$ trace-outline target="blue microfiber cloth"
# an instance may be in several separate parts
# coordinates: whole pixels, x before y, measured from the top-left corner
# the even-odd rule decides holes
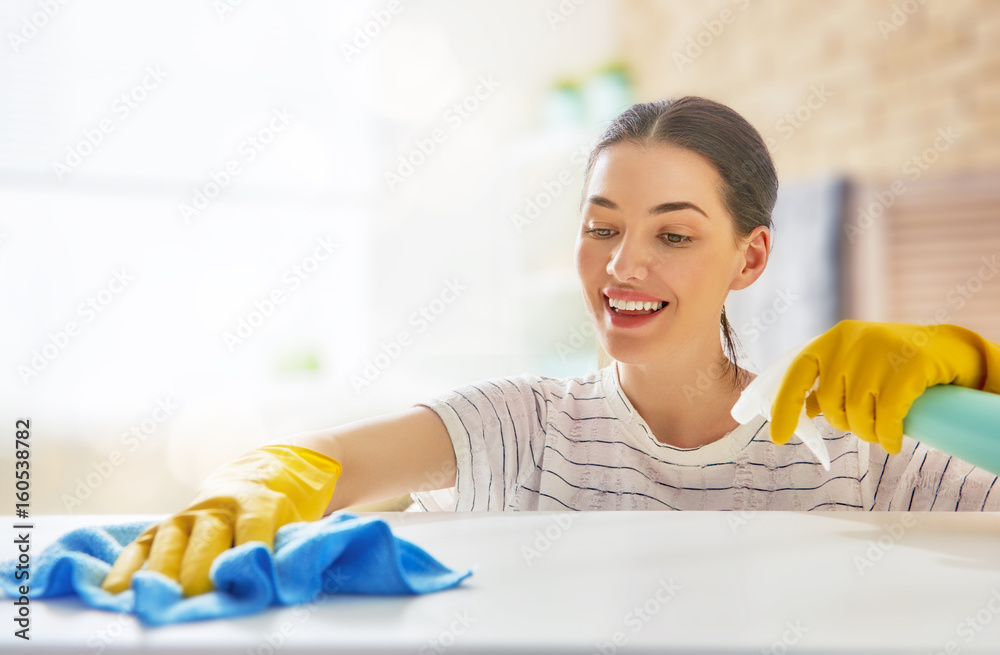
[[[361,517],[348,513],[336,513],[318,521],[293,523],[281,527],[275,535],[274,554],[261,542],[250,542],[224,552],[213,563],[209,574],[216,590],[184,599],[179,583],[155,572],[140,570],[133,575],[132,589],[116,594],[103,591],[100,586],[122,549],[154,522],[125,523],[83,528],[66,533],[31,561],[29,599],[77,595],[90,607],[135,614],[149,625],[252,614],[273,605],[294,605],[315,600],[321,594],[421,594],[455,587],[473,571],[456,572],[444,566],[421,548],[393,534],[388,524],[378,516]],[[16,560],[5,562],[0,569],[0,587],[9,597],[19,598],[18,587],[26,582],[14,579]]]

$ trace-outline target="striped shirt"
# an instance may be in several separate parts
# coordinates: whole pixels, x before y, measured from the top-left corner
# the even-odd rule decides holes
[[[771,443],[768,424],[761,416],[707,445],[684,450],[658,441],[620,387],[615,364],[585,376],[559,379],[533,375],[493,379],[462,387],[423,403],[441,417],[453,443],[458,474],[454,488],[412,494],[416,509],[468,511],[530,510],[558,511],[573,510],[809,510],[1000,511],[1000,486],[995,475],[904,436],[901,452],[892,456],[880,447],[833,428],[820,416],[813,419],[829,450],[832,470],[826,472],[797,436],[781,447]]]

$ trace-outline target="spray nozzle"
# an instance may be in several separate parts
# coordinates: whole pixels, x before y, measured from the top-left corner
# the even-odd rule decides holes
[[[778,391],[784,373],[794,359],[810,341],[807,341],[789,351],[751,382],[743,392],[731,411],[733,418],[744,425],[759,415],[771,421],[771,405]],[[816,457],[826,470],[830,471],[830,458],[822,436],[807,415],[804,403],[801,409],[797,426],[794,432]],[[817,387],[818,383],[813,385],[813,391]]]

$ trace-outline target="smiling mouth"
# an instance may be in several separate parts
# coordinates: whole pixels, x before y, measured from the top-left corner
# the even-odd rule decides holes
[[[635,301],[620,299],[612,299],[606,296],[605,297],[607,304],[614,313],[625,316],[637,316],[654,314],[659,311],[669,303],[662,301],[655,301],[651,302]]]

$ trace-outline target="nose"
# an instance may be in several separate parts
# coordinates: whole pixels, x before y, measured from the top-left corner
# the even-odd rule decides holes
[[[644,280],[648,273],[650,252],[635,238],[624,235],[616,246],[608,263],[607,268],[608,274],[622,281],[635,280]]]

